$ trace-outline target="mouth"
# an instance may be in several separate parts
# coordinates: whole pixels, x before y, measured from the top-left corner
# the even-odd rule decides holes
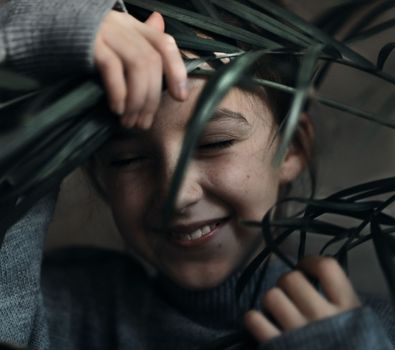
[[[167,237],[171,242],[181,246],[186,247],[198,246],[204,244],[213,238],[219,230],[230,218],[222,218],[224,219],[219,219],[198,223],[191,225],[179,225],[171,227],[167,232]]]

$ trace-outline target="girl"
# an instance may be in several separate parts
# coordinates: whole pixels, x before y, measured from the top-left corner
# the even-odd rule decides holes
[[[99,27],[94,43],[93,58],[108,92],[110,106],[120,117],[120,122],[131,130],[114,136],[98,153],[91,166],[100,189],[111,208],[119,230],[131,250],[150,267],[151,274],[130,256],[100,250],[74,249],[52,255],[44,261],[40,286],[41,236],[48,225],[54,198],[44,199],[7,233],[0,255],[0,310],[1,314],[0,339],[5,342],[35,348],[76,349],[80,348],[189,349],[207,346],[220,337],[245,327],[263,349],[393,348],[372,310],[363,308],[347,278],[333,259],[313,257],[301,262],[300,269],[319,280],[325,295],[315,290],[301,271],[288,272],[275,258],[271,261],[263,282],[255,275],[238,301],[234,289],[240,273],[264,245],[260,232],[239,225],[239,218],[258,220],[275,204],[281,187],[293,181],[305,167],[311,140],[311,127],[307,117],[302,120],[297,140],[279,167],[274,167],[272,161],[278,140],[274,136],[282,117],[282,100],[273,99],[270,94],[248,93],[234,88],[224,99],[206,127],[177,197],[175,212],[166,231],[162,226],[162,210],[193,106],[205,83],[204,79],[188,79],[178,50],[173,39],[164,33],[163,18],[155,13],[143,24],[127,14],[108,11],[113,4],[98,1],[93,5],[52,1],[50,6],[53,17],[51,36],[64,30],[63,20],[75,19],[76,24],[66,26],[70,34],[58,45],[71,44],[70,55],[62,55],[63,63],[74,70],[73,60],[80,59],[85,66],[91,66],[90,46],[95,28]],[[3,5],[1,19],[6,60],[23,70],[45,77],[39,63],[47,61],[46,51],[36,50],[47,46],[43,40],[48,22],[30,3],[9,1]],[[17,29],[27,23],[23,13],[40,18],[38,36],[28,43],[20,43]],[[257,289],[263,297],[265,315],[258,311],[249,311]],[[169,93],[161,97],[162,70],[167,78]],[[59,71],[58,61],[53,60],[47,71]]]

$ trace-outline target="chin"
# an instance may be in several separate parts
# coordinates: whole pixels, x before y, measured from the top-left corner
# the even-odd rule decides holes
[[[183,268],[181,269],[176,267],[176,269],[171,271],[161,271],[177,285],[183,288],[191,290],[203,290],[215,288],[222,284],[232,273],[232,270],[228,269],[225,270],[221,269],[214,269],[210,268],[200,269],[193,269]]]

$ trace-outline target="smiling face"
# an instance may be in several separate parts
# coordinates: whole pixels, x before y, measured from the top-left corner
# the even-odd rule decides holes
[[[204,80],[194,80],[188,101],[176,102],[168,96],[164,97],[152,128],[147,131],[136,132],[132,137],[114,140],[104,147],[101,155],[104,166],[102,177],[110,206],[117,225],[128,246],[178,284],[187,288],[200,289],[217,286],[254,256],[263,244],[259,231],[245,228],[238,223],[238,218],[260,220],[276,200],[280,183],[291,180],[296,177],[301,168],[300,155],[289,155],[280,168],[273,168],[272,161],[276,146],[274,138],[275,127],[272,115],[259,98],[234,89],[227,95],[206,127],[194,156],[190,163],[176,202],[176,213],[171,223],[169,233],[158,230],[161,222],[163,206],[179,156],[187,123],[198,95],[204,85]]]

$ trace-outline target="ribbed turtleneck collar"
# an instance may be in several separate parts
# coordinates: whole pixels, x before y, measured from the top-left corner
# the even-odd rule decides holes
[[[262,276],[262,269],[258,269],[254,274],[241,294],[240,298],[236,298],[236,286],[241,273],[239,272],[234,274],[219,286],[211,289],[203,290],[188,290],[177,285],[162,275],[157,276],[156,281],[158,291],[170,305],[176,308],[187,317],[199,323],[208,327],[222,329],[237,328],[241,324],[244,313],[253,307],[258,307],[259,302],[255,299],[263,294],[269,289],[274,286],[277,280],[286,270],[283,263],[272,257],[264,276]]]

